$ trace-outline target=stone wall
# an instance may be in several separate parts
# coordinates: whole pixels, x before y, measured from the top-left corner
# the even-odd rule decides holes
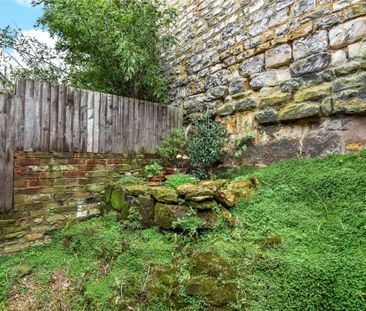
[[[169,67],[173,80],[171,91],[176,105],[183,105],[188,115],[207,109],[227,125],[234,141],[250,133],[255,133],[255,143],[244,156],[243,162],[270,163],[281,159],[303,155],[312,156],[361,148],[366,145],[366,120],[364,116],[366,109],[366,1],[348,0],[192,0],[170,0],[171,4],[177,8],[178,18],[175,28],[178,44],[169,55]]]
[[[14,175],[14,212],[0,215],[0,254],[12,252],[42,243],[48,239],[47,233],[77,219],[83,219],[100,214],[105,186],[113,180],[128,172],[135,175],[143,175],[143,166],[154,160],[154,156],[141,155],[129,156],[110,154],[72,153],[43,153],[37,152],[33,153],[17,152],[15,156]]]

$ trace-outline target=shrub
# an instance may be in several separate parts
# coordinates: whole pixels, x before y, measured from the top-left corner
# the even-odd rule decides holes
[[[193,183],[197,182],[197,179],[194,177],[190,175],[182,174],[175,174],[177,175],[170,176],[165,183],[166,186],[171,188],[176,189],[180,186],[184,184]]]
[[[163,167],[157,163],[156,162],[150,165],[146,165],[144,168],[145,172],[149,178],[151,177],[158,176],[163,169]]]
[[[223,154],[224,148],[228,140],[228,135],[226,127],[222,124],[211,119],[208,114],[203,114],[202,116],[192,119],[193,132],[189,138],[188,144],[188,148],[191,170],[196,177],[202,179],[210,177],[209,171],[220,159]]]
[[[161,158],[163,164],[167,166],[178,168],[184,167],[186,161],[187,147],[187,142],[183,132],[181,129],[176,129],[176,128],[171,131],[171,133],[165,136],[161,146],[158,150],[158,153]]]

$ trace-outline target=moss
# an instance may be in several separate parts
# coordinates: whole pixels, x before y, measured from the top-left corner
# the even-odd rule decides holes
[[[152,189],[152,195],[158,202],[167,203],[178,203],[178,196],[177,192],[173,189],[168,187],[157,187]]]

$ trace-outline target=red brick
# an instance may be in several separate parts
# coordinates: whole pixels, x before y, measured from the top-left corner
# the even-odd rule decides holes
[[[104,159],[89,159],[87,160],[86,161],[86,165],[104,164],[106,163],[106,160]]]
[[[32,188],[29,187],[27,188],[14,189],[14,195],[34,195],[39,194],[41,189],[40,187],[36,187]]]
[[[14,181],[14,188],[20,188],[27,187],[28,185],[28,181],[26,180],[16,180],[18,181]]]
[[[73,171],[69,171],[67,172],[63,172],[62,177],[65,178],[84,178],[86,175],[86,173],[82,171],[78,171],[72,172]]]
[[[22,158],[20,159],[15,159],[14,163],[15,167],[26,166],[36,166],[40,165],[40,159],[32,158]]]
[[[120,159],[110,159],[106,162],[109,164],[123,164],[125,161],[126,160]]]
[[[61,159],[59,162],[59,164],[63,165],[70,164],[84,164],[86,160],[82,159],[68,158],[70,159]]]
[[[53,181],[49,179],[44,179],[40,180],[33,180],[29,181],[29,185],[30,187],[45,186],[51,186],[53,185]]]

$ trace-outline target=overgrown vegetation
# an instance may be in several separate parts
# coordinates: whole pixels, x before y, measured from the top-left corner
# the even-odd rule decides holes
[[[165,180],[165,185],[171,188],[176,189],[183,184],[194,183],[198,181],[197,178],[194,177],[190,175],[184,174],[176,174],[169,177],[168,178],[166,182]]]
[[[175,13],[161,0],[131,0],[127,1],[109,0],[34,0],[34,5],[43,5],[43,16],[37,21],[37,26],[47,29],[57,42],[55,52],[33,39],[25,38],[19,32],[6,27],[0,33],[0,48],[4,54],[11,49],[17,51],[21,59],[18,68],[14,73],[18,76],[55,82],[69,83],[73,86],[97,91],[166,103],[168,102],[167,77],[161,72],[162,54],[174,41],[172,37],[161,31],[172,23]],[[54,62],[56,57],[58,61]]]
[[[204,179],[210,177],[210,170],[222,157],[228,138],[227,128],[222,124],[211,119],[210,114],[203,114],[197,117],[191,119],[192,132],[188,141],[188,149],[190,165],[192,172],[197,178]]]
[[[260,180],[260,186],[249,199],[245,199],[231,212],[239,219],[236,225],[228,226],[222,221],[212,231],[200,234],[197,238],[182,239],[179,233],[160,233],[154,229],[142,230],[122,229],[113,214],[74,225],[56,233],[51,244],[22,252],[14,256],[0,258],[0,292],[1,306],[10,310],[14,309],[14,293],[19,293],[16,297],[17,302],[33,297],[32,306],[36,309],[56,310],[62,304],[71,310],[179,310],[210,310],[205,298],[187,295],[186,285],[192,273],[200,273],[199,256],[202,265],[208,269],[222,261],[228,265],[223,271],[227,271],[235,295],[229,307],[233,310],[319,310],[366,310],[366,151],[359,154],[330,156],[323,159],[306,159],[286,161],[261,169],[246,169],[230,172],[230,178],[254,175]],[[58,279],[68,280],[69,287],[56,287]],[[194,233],[195,224],[188,220],[183,225]],[[214,300],[225,292],[217,292]],[[192,259],[196,264],[192,269]]]
[[[161,145],[157,151],[162,161],[165,166],[169,166],[175,168],[181,168],[185,167],[188,159],[187,150],[187,141],[184,134],[182,129],[177,129],[175,128],[169,133],[165,136]]]

